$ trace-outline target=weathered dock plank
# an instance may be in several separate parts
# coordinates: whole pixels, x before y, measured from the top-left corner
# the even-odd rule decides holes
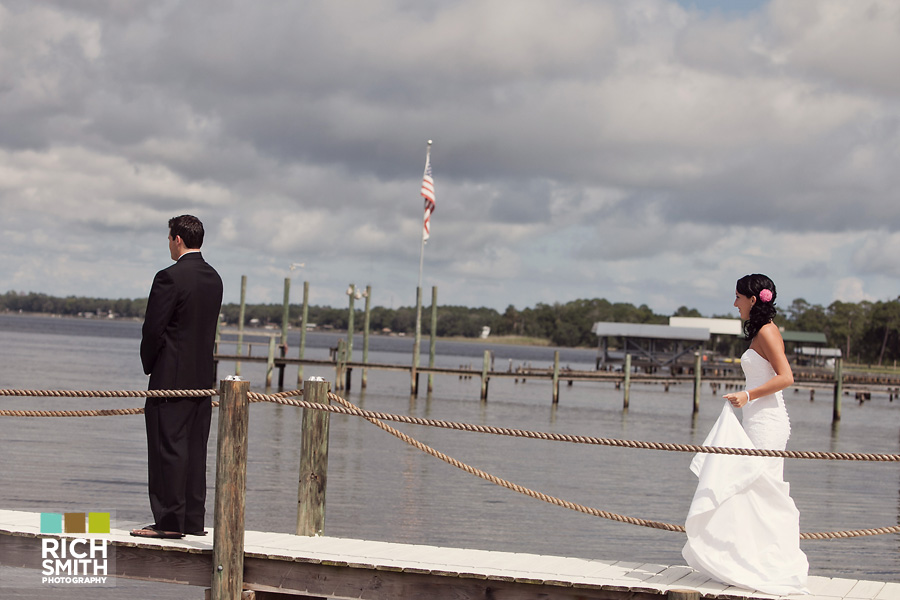
[[[686,567],[456,548],[327,537],[310,537],[279,533],[247,531],[244,538],[244,588],[261,592],[333,598],[362,598],[371,600],[505,597],[513,599],[539,597],[566,600],[664,600],[670,590],[697,589],[703,599],[770,600],[780,597],[719,584]],[[213,532],[202,538],[191,537],[180,540],[155,540],[130,537],[126,529],[113,529],[108,537],[116,549],[116,576],[208,587],[213,570],[212,549]],[[36,568],[40,567],[40,537],[61,537],[39,533],[39,513],[0,510],[0,565]],[[810,576],[811,596],[790,596],[807,600],[897,600],[900,596],[900,584]]]

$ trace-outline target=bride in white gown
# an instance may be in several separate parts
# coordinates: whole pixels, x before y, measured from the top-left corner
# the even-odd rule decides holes
[[[695,455],[690,468],[700,479],[686,522],[687,540],[682,553],[689,566],[717,581],[776,595],[806,593],[808,562],[799,545],[799,513],[789,494],[789,484],[783,480],[783,459],[707,454]],[[781,391],[794,382],[778,327],[773,323],[775,284],[766,276],[757,274],[738,279],[734,306],[739,309],[747,339],[752,343],[740,360],[746,379],[746,389],[725,395],[726,405],[703,445],[784,450],[790,434],[790,424]],[[742,409],[742,424],[738,422],[734,409]]]

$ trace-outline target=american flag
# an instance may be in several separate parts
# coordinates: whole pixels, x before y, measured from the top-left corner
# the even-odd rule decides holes
[[[421,190],[421,194],[424,198],[424,211],[423,234],[423,240],[428,240],[430,236],[430,217],[436,208],[435,199],[434,184],[432,176],[432,170],[430,162],[430,152],[426,159],[426,163]]]

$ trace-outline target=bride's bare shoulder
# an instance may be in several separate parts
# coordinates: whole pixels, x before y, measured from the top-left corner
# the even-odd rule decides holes
[[[764,341],[769,343],[773,342],[784,343],[778,326],[771,321],[761,327],[757,335],[761,337]]]
[[[778,352],[779,347],[782,354],[784,351],[784,343],[779,328],[773,322],[769,322],[761,327],[750,346],[758,354],[768,361],[772,363],[772,355]]]

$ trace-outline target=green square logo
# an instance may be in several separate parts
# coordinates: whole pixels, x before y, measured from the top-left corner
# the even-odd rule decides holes
[[[110,533],[110,513],[101,513],[88,513],[88,533]]]
[[[40,520],[40,529],[41,533],[60,534],[63,532],[63,515],[60,513],[41,513]]]

